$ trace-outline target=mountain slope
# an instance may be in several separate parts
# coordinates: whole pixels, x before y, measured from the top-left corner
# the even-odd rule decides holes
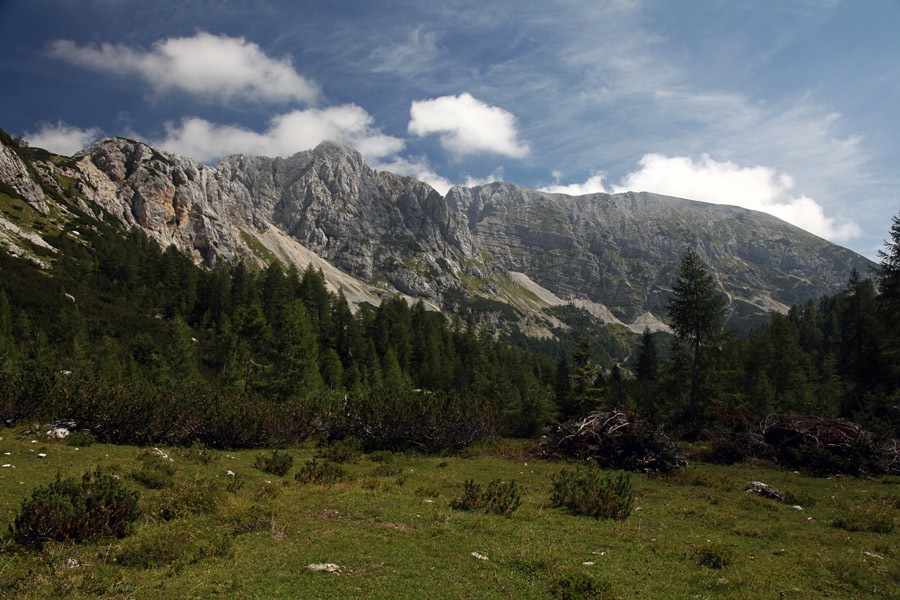
[[[563,325],[553,307],[570,304],[586,310],[604,322],[629,324],[634,330],[663,328],[664,301],[675,274],[680,253],[693,246],[716,275],[738,318],[749,317],[839,289],[852,269],[866,270],[868,260],[768,215],[734,207],[707,204],[646,193],[574,197],[536,192],[505,183],[451,190],[444,198],[422,181],[369,169],[358,152],[330,142],[288,158],[229,156],[214,168],[122,138],[103,140],[69,159],[22,146],[4,135],[0,149],[0,194],[7,200],[0,225],[0,242],[25,254],[40,255],[40,231],[28,225],[76,210],[141,228],[165,244],[175,244],[208,265],[247,257],[263,263],[274,258],[303,267],[311,263],[323,269],[333,289],[342,289],[352,303],[376,303],[386,295],[398,293],[505,327],[517,327],[530,334],[546,336]],[[24,202],[39,217],[24,220],[11,205]]]

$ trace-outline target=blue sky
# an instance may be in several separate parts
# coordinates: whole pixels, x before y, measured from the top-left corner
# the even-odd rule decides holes
[[[897,173],[900,155],[900,4],[897,0],[695,1],[649,0],[506,2],[433,1],[135,0],[0,0],[0,82],[0,127],[39,146],[69,155],[100,137],[119,135],[139,139],[212,165],[230,152],[284,156],[334,138],[360,150],[373,167],[419,177],[444,192],[452,185],[504,180],[533,188],[571,193],[649,191],[764,210],[874,259],[900,206]]]

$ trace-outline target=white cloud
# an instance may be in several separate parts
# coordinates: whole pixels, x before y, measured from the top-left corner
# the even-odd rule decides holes
[[[209,162],[229,154],[241,153],[255,155],[278,156],[289,156],[297,152],[312,148],[325,140],[337,140],[357,149],[368,159],[375,159],[399,152],[404,146],[403,140],[385,135],[372,126],[372,117],[363,109],[354,105],[343,105],[324,109],[295,110],[272,119],[269,128],[260,133],[234,125],[219,125],[200,118],[183,119],[179,125],[167,124],[166,138],[152,142],[167,150],[196,159],[201,162]]]
[[[566,194],[574,196],[584,195],[598,193],[608,193],[604,185],[603,180],[606,173],[593,173],[585,183],[575,183],[563,185],[559,183],[559,179],[560,175],[558,171],[554,171],[554,176],[557,181],[552,185],[539,188],[539,191],[545,192]]]
[[[409,176],[413,177],[428,184],[436,190],[440,195],[445,195],[454,184],[446,178],[437,174],[432,168],[425,157],[413,158],[394,157],[391,160],[374,164],[373,168],[386,171],[400,175]]]
[[[243,38],[235,38],[201,32],[192,37],[173,38],[157,41],[149,51],[131,48],[123,45],[80,46],[70,40],[60,40],[50,43],[49,50],[51,56],[79,66],[122,75],[136,75],[144,79],[159,93],[180,90],[208,100],[227,101],[234,98],[253,101],[314,103],[318,94],[318,87],[296,72],[288,58],[274,59],[267,56],[258,45]]]
[[[810,197],[790,193],[795,183],[789,175],[776,173],[773,169],[764,166],[742,167],[732,162],[718,162],[704,154],[698,162],[686,157],[669,157],[658,154],[647,154],[641,160],[639,169],[626,175],[620,185],[613,186],[613,192],[634,191],[646,191],[713,203],[734,205],[768,213],[822,237],[833,240],[843,241],[860,235],[860,228],[852,221],[839,222],[825,215],[824,208]]]
[[[447,178],[437,174],[430,165],[425,156],[413,158],[407,157],[392,157],[389,161],[374,163],[373,168],[390,172],[400,175],[410,176],[428,184],[442,195],[446,195],[451,188],[457,185],[472,187],[503,180],[503,170],[500,166],[485,178],[479,178],[469,175],[465,175],[462,182],[456,184]]]
[[[100,130],[96,128],[81,129],[59,121],[55,124],[43,123],[38,131],[31,133],[27,133],[22,137],[32,146],[42,148],[61,155],[70,156],[81,150],[100,137]]]
[[[410,111],[411,119],[407,129],[413,135],[424,136],[435,133],[439,135],[442,146],[454,155],[461,156],[482,153],[495,153],[521,159],[530,152],[528,145],[519,141],[514,115],[504,109],[486,104],[467,93],[456,96],[445,96],[429,100],[412,102]]]

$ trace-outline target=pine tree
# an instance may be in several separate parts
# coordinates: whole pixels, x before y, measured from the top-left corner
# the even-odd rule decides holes
[[[659,362],[658,353],[655,340],[652,333],[649,328],[645,328],[641,338],[641,344],[639,350],[635,372],[636,377],[640,381],[653,381],[657,379],[659,368]]]
[[[703,391],[700,386],[703,353],[712,348],[722,332],[727,308],[727,300],[725,296],[716,291],[716,283],[714,278],[705,268],[696,252],[690,248],[681,259],[678,278],[673,287],[672,295],[667,302],[666,307],[672,328],[679,340],[688,344],[692,352],[691,379],[688,413],[691,429],[696,433],[698,426],[698,403]]]

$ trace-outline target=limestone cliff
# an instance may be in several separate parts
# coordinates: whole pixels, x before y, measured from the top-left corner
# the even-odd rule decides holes
[[[477,318],[503,326],[518,326],[535,335],[546,335],[560,323],[548,309],[565,303],[580,307],[606,322],[662,328],[663,304],[676,274],[679,256],[689,247],[695,248],[713,271],[737,315],[757,314],[838,290],[853,267],[865,271],[868,260],[770,216],[758,212],[644,193],[571,197],[537,192],[506,183],[452,189],[444,198],[424,182],[368,168],[358,152],[332,142],[287,158],[228,156],[213,168],[128,139],[106,139],[69,158],[24,151],[0,142],[0,194],[26,201],[37,213],[61,215],[77,210],[98,218],[112,216],[125,227],[139,226],[164,244],[175,244],[208,265],[243,258],[264,262],[275,258],[304,267],[311,263],[324,270],[333,289],[343,289],[352,303],[377,303],[383,295],[398,292],[450,310],[477,313]],[[3,217],[0,223],[8,247],[24,235],[34,235]],[[53,213],[53,198],[63,200]]]

